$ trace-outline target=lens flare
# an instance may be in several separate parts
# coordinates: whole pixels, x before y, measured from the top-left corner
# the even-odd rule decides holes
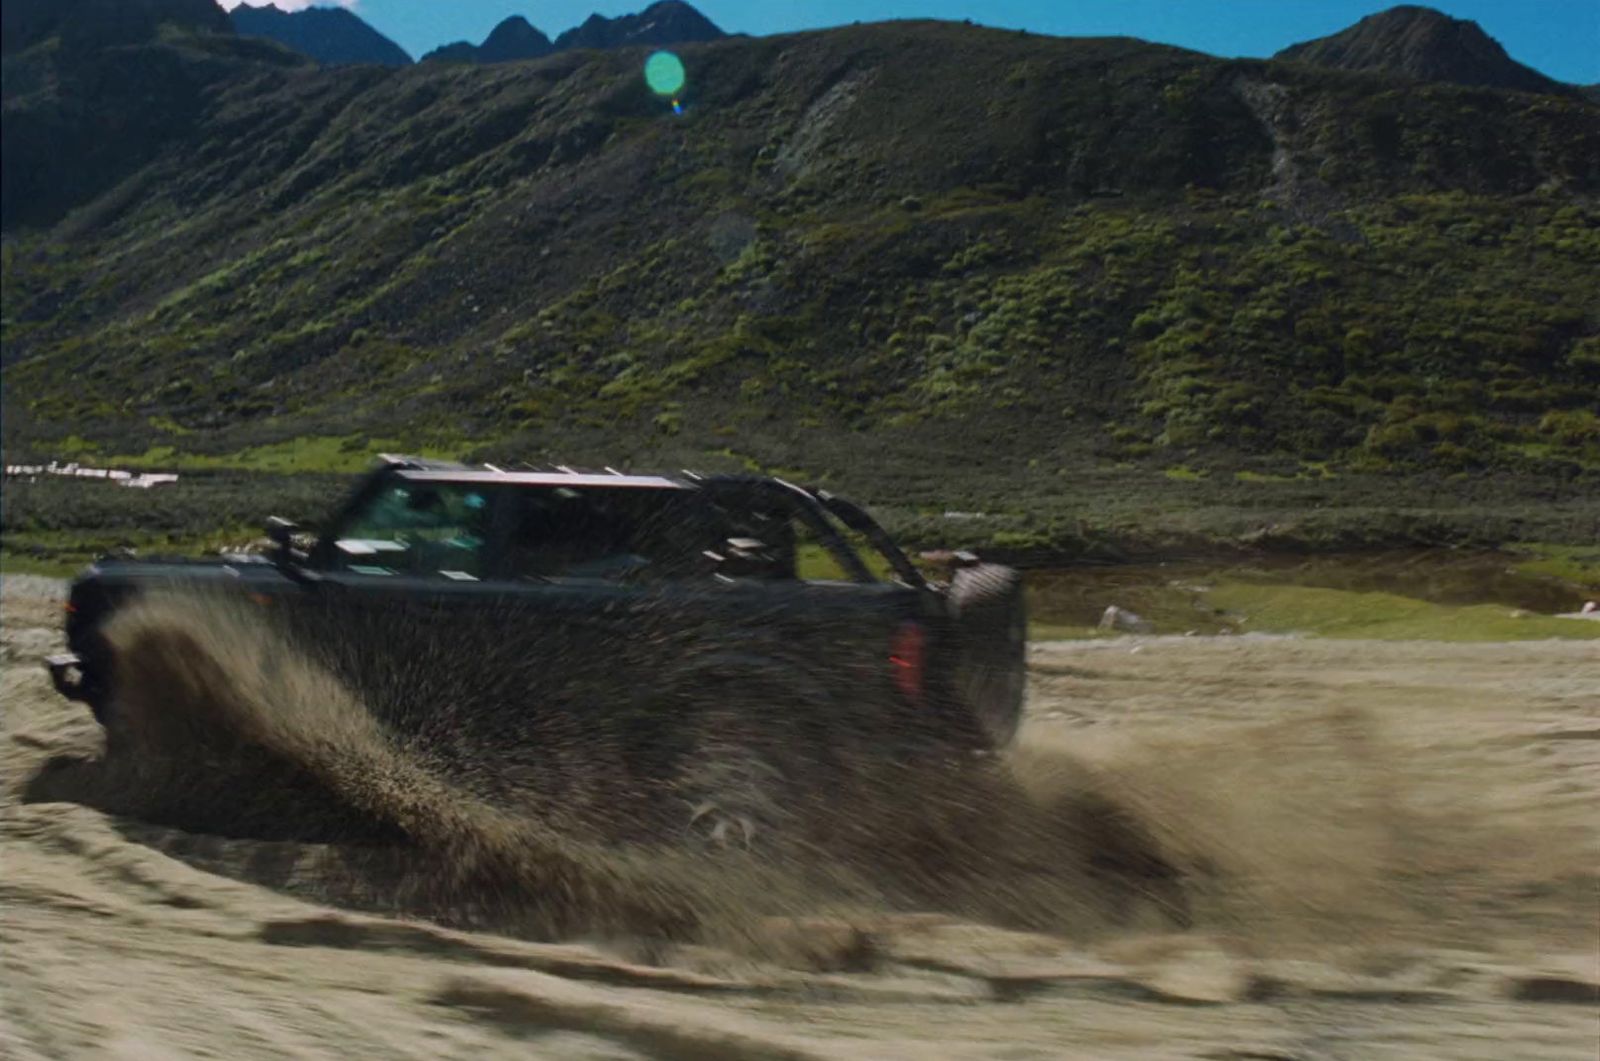
[[[686,82],[686,73],[683,63],[674,53],[667,51],[659,51],[649,56],[645,63],[644,74],[648,86],[656,94],[676,101]]]

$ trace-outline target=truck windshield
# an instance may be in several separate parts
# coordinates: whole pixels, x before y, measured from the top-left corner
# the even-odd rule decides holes
[[[334,569],[369,575],[432,574],[461,579],[476,579],[484,576],[484,555],[489,523],[489,497],[486,491],[471,484],[397,482],[384,487],[348,518],[335,540],[332,561]]]

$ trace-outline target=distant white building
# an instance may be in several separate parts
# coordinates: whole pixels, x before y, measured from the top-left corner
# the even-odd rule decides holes
[[[145,489],[165,483],[175,482],[180,478],[177,473],[133,472],[123,470],[86,467],[74,462],[63,463],[53,461],[43,465],[8,464],[4,466],[4,477],[9,478],[24,478],[32,481],[43,475],[108,480],[125,487]]]

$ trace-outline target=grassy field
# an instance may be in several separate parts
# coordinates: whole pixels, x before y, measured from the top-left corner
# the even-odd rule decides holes
[[[865,440],[852,449],[821,444],[806,453],[804,438],[766,447],[778,461],[682,448],[657,464],[633,465],[600,455],[579,465],[766,472],[825,487],[864,502],[892,532],[915,548],[974,547],[1007,561],[1037,566],[1085,561],[1126,561],[1151,556],[1347,551],[1420,546],[1479,547],[1545,542],[1533,560],[1546,573],[1576,578],[1600,525],[1600,489],[1587,482],[1486,474],[1418,475],[1330,474],[1320,469],[1279,476],[1172,475],[1157,461],[1067,465],[1018,459],[1005,480],[962,464],[958,453],[911,439],[910,452],[882,446],[865,462]],[[268,515],[282,515],[314,527],[377,449],[314,438],[301,447],[249,453],[235,460],[162,453],[160,462],[125,461],[118,466],[180,470],[180,481],[148,491],[125,490],[102,482],[45,477],[35,482],[8,480],[0,497],[0,547],[9,562],[75,563],[107,548],[196,547],[254,536]]]
[[[1372,592],[1362,593],[1293,585],[1270,585],[1222,581],[1207,596],[1209,604],[1240,617],[1240,626],[1258,632],[1292,632],[1326,637],[1463,641],[1533,640],[1554,637],[1600,638],[1600,623],[1575,621],[1534,614],[1495,603],[1472,605],[1443,605],[1396,594]]]
[[[266,517],[277,514],[314,519],[329,508],[347,487],[347,476],[316,474],[280,475],[211,470],[182,472],[180,481],[146,490],[128,490],[107,482],[48,477],[36,481],[8,480],[0,497],[0,562],[6,569],[61,576],[76,570],[99,554],[127,549],[148,553],[202,554],[226,545],[238,545],[260,536]]]

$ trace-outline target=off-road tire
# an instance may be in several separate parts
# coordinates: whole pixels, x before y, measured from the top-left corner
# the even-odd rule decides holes
[[[805,801],[829,786],[821,780],[828,760],[821,734],[833,705],[825,690],[802,674],[773,661],[725,673],[705,673],[674,696],[681,717],[688,722],[688,738],[673,774],[671,790],[683,839],[691,845],[715,849],[758,849],[768,855],[797,841],[806,821]]]
[[[1020,725],[1026,677],[1026,610],[1020,573],[1011,568],[987,563],[955,570],[950,593],[955,615],[955,655],[953,691],[959,706],[969,714],[987,748],[998,749],[1011,743]]]

